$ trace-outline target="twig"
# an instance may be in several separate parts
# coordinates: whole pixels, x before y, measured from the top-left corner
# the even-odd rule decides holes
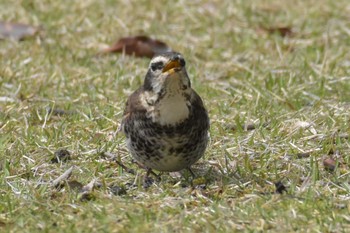
[[[96,180],[94,179],[92,180],[86,185],[82,187],[81,192],[84,193],[88,193],[92,192],[94,187],[95,187]]]
[[[113,154],[109,152],[104,152],[103,155],[104,156],[110,160],[115,162],[121,167],[128,173],[135,175],[135,171],[134,170],[127,167],[118,160],[116,155]]]
[[[52,185],[53,187],[57,187],[62,181],[66,180],[71,176],[74,166],[71,167],[67,170],[60,176],[54,180],[52,181]]]
[[[96,180],[94,179],[92,180],[80,190],[79,199],[81,201],[89,201],[95,199],[94,194],[93,196],[92,192],[95,186]]]

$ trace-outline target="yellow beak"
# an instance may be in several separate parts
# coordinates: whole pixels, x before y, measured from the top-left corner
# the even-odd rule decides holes
[[[165,66],[162,71],[163,73],[168,71],[172,73],[175,72],[176,67],[177,68],[181,68],[181,65],[179,61],[177,60],[173,60],[171,61],[165,65]]]

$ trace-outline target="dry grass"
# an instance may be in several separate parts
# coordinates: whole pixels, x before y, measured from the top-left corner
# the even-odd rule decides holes
[[[40,36],[21,42],[0,40],[0,231],[5,232],[99,232],[230,232],[234,231],[309,232],[344,232],[350,229],[349,205],[350,113],[350,60],[349,25],[350,5],[347,0],[297,1],[177,1],[159,3],[148,1],[25,1],[18,0],[0,2],[0,15],[2,20],[20,22],[43,26],[44,30]],[[191,189],[186,173],[183,177],[175,177],[164,174],[162,180],[147,190],[143,190],[140,178],[144,172],[132,164],[121,135],[113,135],[119,124],[126,97],[142,83],[149,60],[120,55],[113,55],[96,58],[94,54],[120,37],[142,33],[148,34],[164,41],[185,56],[194,87],[204,99],[211,116],[211,144],[204,159],[196,167],[196,172],[206,177],[206,184]],[[135,175],[127,173],[114,162],[100,154],[109,151],[125,164],[136,171]],[[73,166],[73,171],[65,186],[60,189],[53,186],[51,182]],[[66,148],[71,154],[71,160],[52,163],[55,152]],[[332,157],[336,162],[335,172],[326,170],[323,164],[324,157]],[[286,194],[275,194],[274,184],[281,180],[288,190]],[[285,26],[288,32],[285,36],[271,32]],[[96,180],[94,189],[87,187],[80,193],[81,185],[86,185]],[[47,109],[62,109],[64,114],[60,115]],[[248,124],[254,124],[255,130],[245,130]],[[118,187],[122,195],[112,194]]]

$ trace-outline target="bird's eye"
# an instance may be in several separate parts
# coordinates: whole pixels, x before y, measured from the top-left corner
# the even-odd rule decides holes
[[[163,62],[155,62],[157,63],[152,63],[151,66],[152,71],[154,71],[159,70],[163,68],[164,64]]]
[[[181,66],[185,66],[186,64],[185,60],[182,58],[179,59]]]

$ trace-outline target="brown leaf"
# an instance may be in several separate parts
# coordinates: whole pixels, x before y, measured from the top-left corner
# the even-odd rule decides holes
[[[7,225],[5,221],[1,220],[0,221],[0,227],[5,227]]]
[[[32,37],[36,35],[40,30],[40,28],[25,24],[19,23],[0,22],[0,39],[7,39],[22,40],[28,37]]]
[[[128,55],[133,55],[137,57],[146,57],[151,58],[156,54],[173,51],[172,50],[168,45],[161,41],[147,37],[149,36],[140,35],[139,36],[131,37],[125,37],[118,40],[115,44],[108,48],[102,51],[101,53],[124,53]]]
[[[270,34],[278,34],[282,37],[289,37],[293,36],[293,31],[291,27],[285,26],[278,26],[276,27],[262,27],[258,29],[257,28],[258,32],[264,32],[264,31]]]
[[[336,167],[336,161],[334,159],[330,158],[327,158],[323,160],[323,163],[325,170],[332,171],[334,171]]]

